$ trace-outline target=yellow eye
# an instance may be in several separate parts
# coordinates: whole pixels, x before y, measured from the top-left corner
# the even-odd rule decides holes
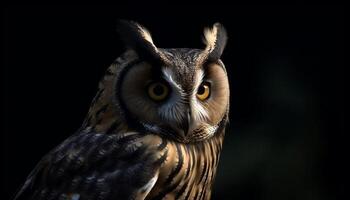
[[[168,95],[169,94],[169,90],[167,86],[165,84],[158,82],[154,82],[156,83],[151,83],[148,87],[148,94],[150,98],[156,101],[160,101],[165,99]]]
[[[206,82],[205,82],[203,83],[199,86],[199,87],[197,91],[197,95],[196,93],[198,99],[203,100],[201,101],[208,99],[210,95],[210,83]]]

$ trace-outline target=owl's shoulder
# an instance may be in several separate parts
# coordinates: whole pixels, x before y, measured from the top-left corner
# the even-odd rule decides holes
[[[164,160],[159,153],[164,143],[160,137],[155,135],[136,132],[129,132],[107,135],[107,134],[92,132],[81,132],[70,137],[44,157],[31,174],[19,194],[24,193],[29,193],[29,196],[33,196],[37,199],[44,199],[54,195],[65,195],[78,194],[81,196],[121,196],[136,195],[142,190],[146,191],[155,183],[159,167]]]

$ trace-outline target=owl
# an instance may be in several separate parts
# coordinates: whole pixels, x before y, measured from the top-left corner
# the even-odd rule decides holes
[[[214,181],[225,132],[225,127],[228,121],[229,103],[229,87],[227,74],[224,64],[220,59],[227,41],[227,34],[222,24],[216,23],[210,28],[205,28],[203,40],[205,45],[204,49],[190,49],[186,48],[166,49],[156,47],[150,33],[142,26],[135,22],[120,20],[118,24],[118,32],[126,48],[125,52],[111,64],[99,84],[97,93],[92,102],[87,115],[80,129],[44,156],[31,173],[15,197],[16,200],[28,199],[33,200],[101,200],[134,199],[210,199],[212,186]]]

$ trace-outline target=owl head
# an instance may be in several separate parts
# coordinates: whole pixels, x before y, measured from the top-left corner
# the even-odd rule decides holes
[[[150,32],[136,22],[120,21],[117,29],[120,36],[127,49],[126,53],[118,59],[114,65],[109,69],[109,73],[112,77],[111,86],[103,91],[117,115],[122,117],[128,128],[161,135],[185,143],[205,140],[217,134],[219,128],[226,124],[229,106],[229,86],[225,66],[220,59],[227,41],[227,35],[223,26],[217,22],[212,28],[205,28],[203,40],[205,45],[203,49],[178,48],[172,49],[158,48],[153,41]]]

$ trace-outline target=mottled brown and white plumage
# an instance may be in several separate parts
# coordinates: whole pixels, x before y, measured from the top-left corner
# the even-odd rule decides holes
[[[24,199],[47,200],[51,199],[74,200],[151,199],[210,199],[211,191],[222,146],[226,124],[228,120],[229,100],[229,87],[225,67],[220,58],[225,46],[227,38],[224,28],[218,22],[210,29],[205,29],[204,35],[205,49],[165,49],[157,48],[149,32],[136,22],[119,21],[118,31],[127,49],[107,70],[105,75],[99,84],[99,88],[82,127],[77,132],[47,154],[35,168],[15,198],[19,200]]]

